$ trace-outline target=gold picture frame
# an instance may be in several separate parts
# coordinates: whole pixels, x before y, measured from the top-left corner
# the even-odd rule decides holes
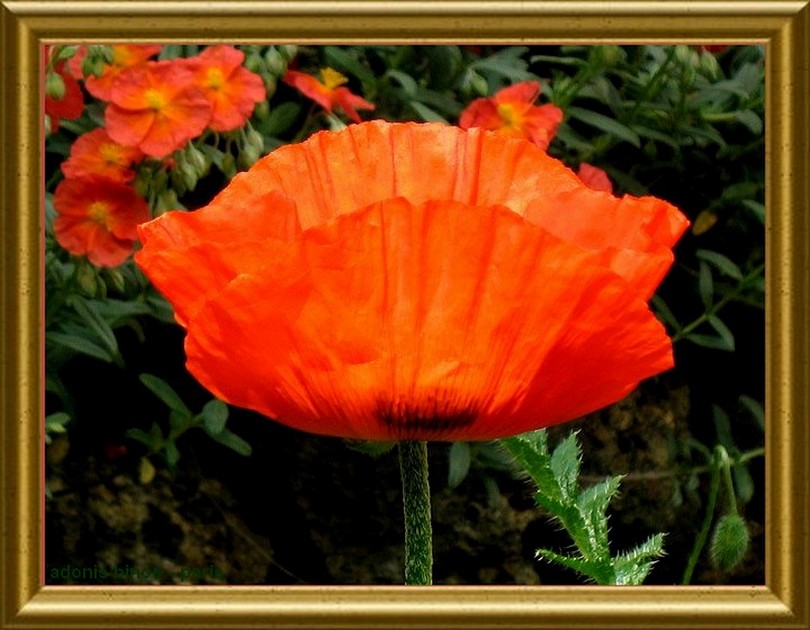
[[[625,0],[610,3],[577,0],[347,1],[297,0],[259,1],[121,0],[0,0],[2,64],[0,218],[2,225],[2,361],[0,365],[2,473],[0,587],[0,628],[165,628],[169,627],[376,628],[607,628],[660,626],[670,628],[810,628],[810,491],[810,427],[808,301],[810,293],[810,145],[810,5],[809,1]],[[97,41],[348,43],[371,40],[389,43],[506,42],[692,43],[765,44],[767,68],[766,375],[766,585],[727,587],[386,587],[44,586],[43,422],[41,305],[42,89],[39,70],[40,44],[74,40]]]

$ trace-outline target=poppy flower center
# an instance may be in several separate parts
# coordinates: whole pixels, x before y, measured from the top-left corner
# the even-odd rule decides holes
[[[224,81],[224,76],[222,72],[219,68],[211,68],[207,70],[206,79],[206,86],[212,89],[217,90],[223,85]]]
[[[100,201],[92,202],[88,209],[88,215],[92,221],[105,226],[109,215],[110,209],[107,203]]]
[[[161,110],[165,105],[165,100],[163,96],[159,90],[153,88],[146,91],[145,95],[145,99],[147,103],[149,108],[155,111]]]

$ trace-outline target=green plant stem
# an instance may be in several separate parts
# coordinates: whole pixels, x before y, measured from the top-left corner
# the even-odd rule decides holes
[[[724,453],[725,449],[721,446],[717,446],[714,452],[714,459],[711,476],[709,494],[706,511],[702,525],[690,554],[682,580],[682,585],[689,585],[696,565],[708,537],[716,506],[721,474],[722,462],[721,448]]]
[[[672,337],[672,342],[674,343],[686,337],[693,331],[705,322],[712,316],[717,314],[726,304],[734,300],[748,287],[748,283],[757,277],[764,269],[764,264],[760,264],[742,279],[736,288],[708,308],[706,312],[699,317],[676,332]]]
[[[427,442],[421,441],[406,441],[399,444],[399,457],[402,483],[405,531],[405,584],[410,585],[432,585],[432,534],[430,494],[428,476]]]

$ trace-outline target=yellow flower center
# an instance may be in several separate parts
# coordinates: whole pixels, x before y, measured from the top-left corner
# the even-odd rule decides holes
[[[219,68],[211,68],[207,70],[206,79],[206,86],[212,89],[217,90],[223,85],[224,81],[224,76],[222,72]]]
[[[321,70],[320,73],[321,78],[324,85],[327,89],[332,90],[335,88],[348,82],[348,78],[331,68],[328,67]]]
[[[95,222],[105,226],[107,221],[110,209],[108,203],[98,201],[91,203],[88,209],[88,216]]]
[[[145,95],[145,99],[150,109],[157,111],[161,110],[165,105],[165,101],[163,96],[159,90],[153,88],[146,91]]]
[[[516,108],[511,104],[502,103],[497,106],[498,113],[503,121],[503,127],[506,128],[518,130],[522,129],[523,123],[523,119],[522,112],[516,110]]]
[[[101,145],[99,153],[103,161],[108,164],[119,164],[120,154],[115,144],[105,143]]]

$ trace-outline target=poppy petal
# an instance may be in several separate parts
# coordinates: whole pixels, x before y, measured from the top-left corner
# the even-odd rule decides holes
[[[189,322],[186,349],[189,369],[208,389],[237,405],[251,408],[305,431],[367,439],[487,439],[548,425],[575,407],[588,410],[617,400],[640,379],[671,366],[671,346],[663,328],[627,282],[599,265],[595,254],[560,240],[503,207],[477,207],[455,202],[428,202],[417,206],[397,197],[304,232],[286,262],[278,257],[256,272],[241,274],[198,309]],[[576,403],[548,395],[546,408],[522,405],[515,401],[547,401],[541,393],[562,361],[587,363],[595,340],[611,346],[600,354],[602,369],[612,374],[576,395]],[[642,356],[615,350],[631,334],[646,351]]]

